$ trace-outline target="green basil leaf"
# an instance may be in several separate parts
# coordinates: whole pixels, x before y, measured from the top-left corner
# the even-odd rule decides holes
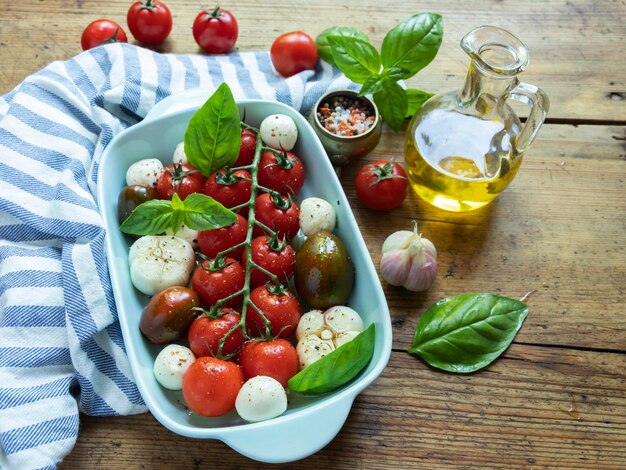
[[[137,235],[153,235],[165,233],[166,229],[171,226],[173,213],[170,200],[159,200],[155,199],[144,202],[135,208],[127,219],[123,221],[120,227],[121,231],[128,234]]]
[[[415,89],[405,89],[408,101],[408,107],[406,115],[407,118],[413,117],[417,110],[421,108],[424,103],[433,96],[433,94],[421,90]]]
[[[527,305],[518,300],[491,294],[464,294],[441,300],[429,308],[418,323],[412,345],[408,352],[420,356],[430,365],[450,372],[469,373],[485,367],[498,357],[512,342],[528,313]]]
[[[343,385],[353,379],[368,363],[373,355],[375,342],[375,325],[371,324],[370,326],[353,339],[307,367],[291,378],[288,382],[288,388],[294,391],[317,394],[331,391]]]
[[[392,82],[385,82],[384,88],[380,91],[374,94],[374,100],[384,121],[394,130],[399,130],[403,125],[407,111],[408,106],[408,102],[405,90],[399,84]]]
[[[236,214],[212,198],[200,193],[192,193],[185,199],[184,224],[193,230],[207,230],[229,226],[236,222],[237,218]]]
[[[372,95],[382,90],[384,86],[383,78],[380,74],[375,74],[367,78],[360,89],[359,94],[361,96],[369,94]]]
[[[226,83],[222,83],[215,92],[191,118],[184,137],[184,146],[189,164],[199,169],[204,176],[208,176],[217,169],[227,165],[231,165],[237,160],[241,141],[241,128],[240,117],[235,100],[230,89]]]
[[[443,38],[443,24],[441,15],[433,13],[419,13],[406,19],[390,30],[385,37],[381,49],[382,64],[385,68],[398,67],[406,70],[401,79],[408,79],[430,63],[437,54]]]
[[[381,65],[380,56],[377,50],[368,42],[354,37],[336,36],[328,36],[328,40],[331,46],[331,52],[335,65],[351,80],[357,83],[363,83],[373,74],[379,74]]]
[[[384,81],[389,81],[396,82],[402,79],[409,73],[406,69],[399,67],[391,67],[384,69],[381,75]]]
[[[317,37],[315,41],[319,57],[323,60],[335,66],[332,56],[331,47],[327,37],[332,36],[338,36],[353,37],[369,42],[369,38],[361,31],[352,27],[343,27],[333,26],[322,31]]]

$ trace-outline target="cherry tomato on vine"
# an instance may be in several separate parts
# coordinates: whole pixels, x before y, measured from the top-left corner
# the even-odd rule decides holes
[[[214,357],[218,356],[219,343],[224,336],[234,327],[240,322],[241,318],[238,312],[229,308],[221,309],[219,318],[212,318],[208,316],[202,316],[195,319],[191,325],[187,335],[190,348],[196,357],[210,356]],[[221,353],[222,358],[226,357],[234,353],[243,346],[244,342],[243,334],[241,329],[236,329],[224,342]]]
[[[238,365],[233,362],[223,360],[205,355],[195,360],[187,370],[183,377],[182,392],[187,406],[194,412],[201,416],[214,417],[221,416],[234,409],[237,395],[244,383],[243,373]]]
[[[286,194],[295,195],[301,188],[304,182],[305,175],[304,168],[301,161],[297,156],[290,152],[272,151],[266,151],[262,153],[258,168],[258,183],[267,188]]]
[[[305,70],[315,69],[318,59],[317,47],[313,39],[306,33],[299,31],[284,33],[274,40],[270,50],[271,60],[276,70],[283,76],[288,77]]]
[[[156,189],[160,199],[166,199],[171,200],[174,193],[177,193],[182,201],[189,195],[195,192],[201,192],[205,182],[204,176],[195,168],[186,164],[175,163],[167,166],[162,173],[157,181]]]
[[[245,279],[245,271],[239,262],[231,258],[228,258],[217,261],[213,260],[209,261],[204,261],[195,271],[192,277],[192,287],[198,294],[203,305],[210,307],[215,305],[218,301],[238,292],[243,288]],[[223,307],[230,307],[236,304],[240,300],[240,296],[237,296],[224,303]]]
[[[271,341],[250,341],[245,344],[238,357],[238,362],[242,370],[245,381],[259,375],[272,377],[278,381],[285,389],[290,378],[298,373],[299,367],[297,352],[293,345],[287,340],[279,338]]]
[[[293,274],[296,260],[296,254],[294,250],[286,241],[280,240],[276,237],[260,236],[253,239],[251,243],[251,260],[261,267],[278,277],[280,282],[284,282],[287,278]],[[253,268],[251,272],[250,285],[253,287],[260,286],[271,279],[258,269]],[[245,266],[247,260],[244,252],[241,263]]]
[[[170,34],[172,27],[172,16],[170,10],[164,3],[159,0],[138,0],[132,4],[127,13],[127,23],[130,31],[137,40],[145,44],[154,45],[162,43]]]
[[[200,231],[198,234],[197,241],[201,252],[208,258],[215,258],[217,254],[229,248],[239,244],[246,240],[248,225],[247,220],[239,214],[237,214],[237,219],[235,223],[229,226],[216,229]],[[244,246],[229,252],[231,258],[240,259],[244,251]]]
[[[244,166],[252,164],[254,158],[256,147],[256,135],[251,131],[247,129],[243,129],[241,135],[241,142],[239,154],[237,160],[233,166],[235,167]]]
[[[401,205],[407,195],[408,189],[408,182],[406,172],[399,164],[389,161],[384,161],[376,161],[361,168],[357,174],[356,179],[356,192],[358,197],[365,206],[370,209],[383,211],[393,209]]]
[[[111,20],[105,19],[99,19],[90,23],[84,30],[81,37],[81,46],[84,51],[100,45],[116,42],[127,42],[128,40],[126,34],[119,24]]]
[[[299,302],[291,292],[287,289],[282,289],[277,290],[274,286],[264,285],[253,289],[250,293],[250,299],[259,310],[260,310],[270,323],[271,335],[275,337],[286,338],[290,336],[295,330],[299,321],[301,311]],[[246,328],[252,334],[265,335],[265,324],[262,318],[254,308],[249,308],[247,312],[246,323]]]
[[[229,169],[219,169],[208,177],[202,189],[204,193],[219,202],[227,208],[232,208],[245,203],[249,201],[251,193],[251,176],[249,172],[245,170],[237,170],[233,172]],[[246,207],[239,210],[243,215],[247,215],[248,208]]]
[[[288,196],[282,196],[276,193],[263,193],[255,199],[255,215],[257,220],[276,232],[279,238],[286,238],[288,241],[295,237],[299,229],[299,210],[295,202]],[[259,225],[255,225],[253,233],[255,237],[263,235],[266,233]]]
[[[229,51],[234,45],[238,37],[238,25],[236,19],[231,13],[216,6],[213,11],[203,11],[198,14],[194,21],[192,30],[194,39],[201,49],[209,53],[224,53]]]

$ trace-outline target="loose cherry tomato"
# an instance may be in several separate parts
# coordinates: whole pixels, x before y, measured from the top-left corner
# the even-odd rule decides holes
[[[237,395],[244,383],[243,373],[237,364],[209,356],[205,356],[195,360],[187,370],[183,377],[182,392],[187,406],[194,412],[201,416],[212,417],[221,416],[234,409]]]
[[[171,31],[172,27],[172,16],[170,10],[164,3],[159,0],[140,0],[132,4],[127,13],[127,23],[130,31],[135,38],[142,43],[152,45],[161,43],[167,38]]]
[[[286,194],[295,195],[301,188],[304,182],[305,175],[304,168],[301,161],[297,156],[290,152],[272,151],[265,151],[261,156],[258,168],[258,183],[267,188]]]
[[[408,182],[406,172],[399,164],[388,161],[376,161],[361,168],[357,174],[356,179],[356,192],[358,197],[365,206],[370,209],[383,211],[393,209],[401,205],[407,195],[408,189]]]
[[[187,164],[174,163],[167,166],[157,181],[156,189],[160,199],[166,199],[171,200],[174,193],[177,193],[179,197],[183,200],[189,195],[196,192],[201,192],[205,182],[204,176],[195,168]]]
[[[180,286],[175,286],[164,289],[153,296],[143,310],[140,320],[140,330],[152,343],[163,344],[178,340],[186,335],[190,325],[194,320],[195,316],[191,309],[200,305],[198,294],[194,290]]]
[[[120,223],[130,216],[131,212],[140,204],[149,200],[157,199],[158,195],[155,189],[151,186],[139,185],[131,185],[129,186],[125,186],[120,192],[118,198],[118,219]]]
[[[212,53],[224,53],[229,51],[234,45],[238,36],[238,25],[236,19],[231,13],[217,6],[213,11],[203,11],[198,14],[193,24],[192,30],[195,41],[205,52]]]
[[[213,318],[206,316],[202,316],[195,319],[191,325],[188,332],[188,339],[190,348],[196,357],[210,356],[214,357],[218,357],[219,343],[224,336],[239,323],[241,318],[238,312],[230,308],[226,308],[220,311],[221,316],[218,318]],[[244,345],[244,339],[241,328],[232,332],[224,342],[221,353],[221,357],[224,358],[234,353]]]
[[[274,193],[263,193],[255,199],[255,215],[257,220],[276,232],[279,238],[286,238],[288,241],[295,237],[299,229],[299,210],[296,204],[291,198]],[[253,233],[255,237],[260,236],[266,233],[260,226],[256,225]]]
[[[305,70],[315,69],[318,59],[317,48],[313,39],[306,33],[299,31],[296,31],[283,34],[276,38],[271,47],[270,52],[272,64],[281,75],[288,77]]]
[[[280,282],[284,282],[287,278],[293,274],[296,260],[296,254],[293,248],[284,240],[280,240],[276,237],[259,236],[253,239],[251,243],[251,257],[252,261],[264,269],[277,276]],[[271,279],[258,269],[253,268],[251,272],[250,283],[252,287],[260,286]],[[247,260],[245,253],[242,257],[242,264],[245,266]]]
[[[241,368],[246,381],[253,377],[261,375],[271,377],[277,380],[285,389],[290,378],[297,374],[299,369],[298,356],[295,347],[288,341],[281,338],[269,341],[250,341],[245,344],[238,357],[238,362]]]
[[[295,330],[300,318],[300,307],[299,303],[293,294],[287,289],[282,289],[276,292],[274,286],[263,285],[254,289],[250,293],[250,299],[259,310],[260,310],[270,323],[271,334],[275,337],[286,338],[290,336]],[[262,318],[254,308],[249,308],[247,312],[246,323],[246,327],[251,334],[265,335],[265,328],[265,324]]]
[[[219,202],[227,208],[233,208],[249,201],[251,193],[251,176],[249,172],[245,170],[238,170],[233,172],[229,169],[220,169],[209,176],[206,181],[202,191],[207,195]],[[239,210],[243,215],[247,215],[248,208],[246,207]]]
[[[237,213],[237,219],[235,223],[229,226],[216,229],[200,231],[198,234],[197,241],[201,252],[209,258],[215,258],[217,254],[229,248],[239,244],[246,240],[248,224],[245,218]],[[231,258],[240,259],[244,251],[244,246],[229,252]]]
[[[192,277],[192,287],[198,294],[202,303],[207,307],[212,307],[220,300],[225,298],[235,293],[243,288],[245,277],[245,271],[239,262],[231,258],[227,258],[217,261],[213,260],[209,261],[204,261],[195,271]],[[231,299],[222,306],[226,307],[230,307],[236,304],[240,300],[240,295]]]
[[[240,148],[239,155],[237,160],[233,166],[235,167],[244,166],[252,164],[254,158],[256,147],[256,135],[251,131],[246,129],[242,130],[241,137],[241,143]]]
[[[127,42],[127,36],[123,29],[114,21],[106,19],[99,19],[90,23],[84,30],[81,37],[81,46],[84,51],[100,45],[116,42]]]

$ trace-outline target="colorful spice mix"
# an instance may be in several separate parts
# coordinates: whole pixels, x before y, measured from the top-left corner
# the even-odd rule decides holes
[[[361,98],[349,98],[340,95],[332,97],[331,101],[322,103],[317,110],[317,117],[322,126],[328,131],[339,136],[354,136],[362,134],[366,132],[373,126],[375,119],[374,111],[371,105],[365,100]]]

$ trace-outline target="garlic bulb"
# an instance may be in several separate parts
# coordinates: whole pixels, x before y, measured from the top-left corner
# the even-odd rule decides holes
[[[380,268],[382,276],[390,285],[401,286],[408,290],[418,292],[428,289],[435,279],[437,271],[437,252],[431,241],[422,237],[417,231],[417,223],[415,222],[413,231],[398,231],[390,235],[383,244]]]

